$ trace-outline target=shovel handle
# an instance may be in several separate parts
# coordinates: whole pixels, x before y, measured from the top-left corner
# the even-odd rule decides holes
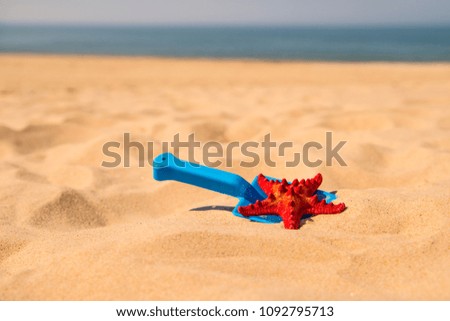
[[[156,157],[153,162],[153,175],[154,179],[160,181],[169,180],[173,180],[203,188],[228,195],[240,198],[244,198],[251,202],[261,199],[261,195],[257,192],[253,186],[240,176],[232,173],[181,160],[170,153],[163,153]]]

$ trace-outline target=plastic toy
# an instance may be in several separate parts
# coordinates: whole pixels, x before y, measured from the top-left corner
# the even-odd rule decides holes
[[[299,182],[295,180],[291,185],[284,178],[282,181],[261,175],[255,177],[251,184],[239,175],[213,168],[181,160],[170,153],[162,153],[153,160],[153,178],[158,181],[173,180],[232,196],[238,198],[238,202],[232,212],[236,216],[263,223],[277,223],[284,221],[285,228],[292,229],[298,229],[302,215],[308,213],[313,215],[322,214],[329,214],[341,212],[345,209],[344,203],[336,205],[329,204],[337,198],[335,194],[317,189],[322,181],[320,173],[315,179]]]

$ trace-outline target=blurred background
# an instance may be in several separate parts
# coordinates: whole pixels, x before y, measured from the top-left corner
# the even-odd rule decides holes
[[[0,4],[0,52],[100,54],[107,55],[142,55],[180,57],[249,58],[279,60],[386,61],[450,61],[450,2],[446,0],[398,0],[394,1],[344,0],[335,1],[331,0],[281,0],[277,1],[259,0],[182,0],[127,1],[113,0],[82,1],[32,0],[2,0]]]

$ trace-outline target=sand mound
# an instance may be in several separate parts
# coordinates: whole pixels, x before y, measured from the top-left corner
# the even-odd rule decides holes
[[[48,203],[36,210],[31,219],[30,223],[34,226],[44,228],[92,228],[106,225],[105,219],[101,214],[98,208],[90,202],[80,193],[73,190],[65,190],[56,199]]]

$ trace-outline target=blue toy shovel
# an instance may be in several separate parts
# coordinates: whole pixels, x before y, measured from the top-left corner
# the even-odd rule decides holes
[[[232,212],[236,216],[258,222],[267,223],[278,223],[282,221],[281,217],[275,214],[271,215],[245,217],[238,212],[238,207],[255,203],[256,201],[265,199],[267,196],[260,188],[257,182],[258,175],[253,180],[251,184],[240,176],[232,173],[186,161],[181,160],[170,153],[163,153],[156,157],[153,162],[153,175],[154,179],[159,181],[172,180],[196,186],[238,198],[238,202]],[[317,190],[316,194],[319,200],[325,199],[328,204],[336,199],[336,195],[325,191]],[[270,177],[266,177],[270,180],[279,180]]]

